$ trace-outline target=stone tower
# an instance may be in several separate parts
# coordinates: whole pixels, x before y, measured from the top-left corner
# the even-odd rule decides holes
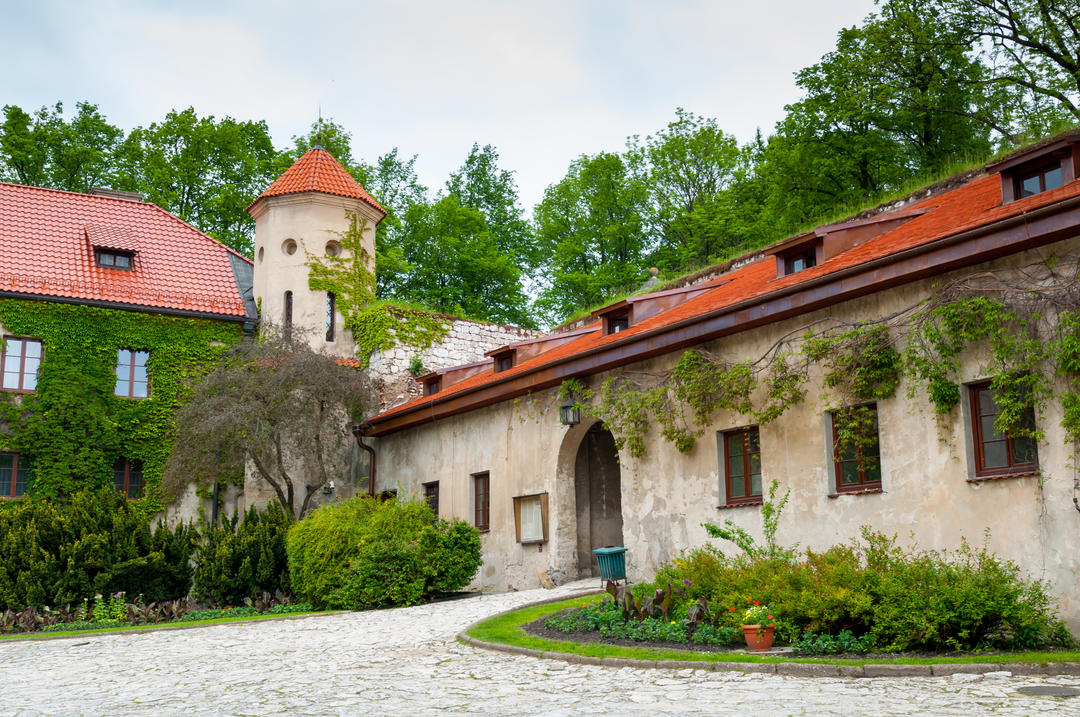
[[[375,226],[387,215],[385,211],[327,151],[317,147],[308,151],[262,193],[246,210],[255,220],[255,260],[253,289],[263,322],[278,326],[299,328],[317,352],[346,357],[354,356],[353,338],[343,327],[343,320],[334,297],[323,291],[312,291],[308,285],[308,255],[341,255],[343,250],[338,236],[349,228],[349,214],[355,214],[364,230],[363,239],[373,270]]]

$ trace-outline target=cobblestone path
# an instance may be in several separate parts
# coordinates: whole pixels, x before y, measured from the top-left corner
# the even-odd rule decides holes
[[[1062,699],[1019,695],[1016,688],[1036,684],[1077,685],[1079,677],[1019,677],[968,675],[928,678],[829,679],[682,670],[652,670],[580,665],[486,651],[456,643],[456,633],[478,619],[510,608],[580,590],[581,583],[558,588],[484,596],[410,608],[148,633],[0,643],[0,714],[107,715],[418,715],[451,714],[511,715],[804,714],[885,715],[1080,714],[1080,698]]]

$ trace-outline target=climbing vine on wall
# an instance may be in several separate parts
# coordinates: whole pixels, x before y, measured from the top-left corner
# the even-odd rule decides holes
[[[973,274],[936,288],[931,298],[881,319],[854,324],[829,317],[783,336],[755,361],[730,362],[700,347],[684,352],[671,370],[656,372],[624,372],[593,388],[576,379],[563,383],[559,397],[573,396],[582,410],[604,421],[620,446],[636,457],[646,453],[646,436],[655,421],[662,436],[682,451],[690,451],[719,411],[730,411],[758,424],[768,423],[805,398],[805,385],[813,367],[822,373],[822,403],[833,415],[835,435],[842,448],[876,440],[875,419],[866,404],[894,396],[902,380],[908,380],[911,395],[923,391],[938,414],[950,415],[961,400],[960,368],[966,352],[976,352],[994,391],[999,413],[994,427],[998,432],[1042,438],[1042,432],[1025,421],[1025,417],[1055,394],[1061,404],[1066,441],[1076,445],[1080,440],[1080,259],[1071,257],[1044,261],[1017,269]]]
[[[241,326],[212,320],[180,318],[72,304],[6,299],[0,301],[0,322],[6,334],[41,339],[44,353],[34,393],[18,394],[0,391],[0,418],[6,427],[0,434],[0,449],[14,451],[30,458],[33,468],[32,493],[53,498],[84,488],[111,484],[114,461],[120,457],[143,462],[144,484],[143,508],[155,512],[163,507],[159,489],[162,472],[171,447],[174,412],[190,380],[202,372],[229,347],[241,339]],[[147,366],[150,383],[150,394],[145,400],[115,397],[117,351],[122,348],[150,351]]]
[[[362,367],[366,367],[373,352],[389,349],[400,344],[426,349],[444,337],[449,330],[449,322],[444,318],[426,310],[377,299],[376,294],[376,278],[372,267],[374,263],[364,244],[363,233],[367,222],[348,212],[348,230],[338,234],[343,251],[335,256],[307,253],[309,272],[309,289],[333,293],[338,307],[344,318],[344,327],[351,332],[357,347],[357,355]]]

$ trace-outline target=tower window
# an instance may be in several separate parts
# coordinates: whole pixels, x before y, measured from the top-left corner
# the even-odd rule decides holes
[[[336,298],[333,292],[328,292],[326,299],[326,317],[325,321],[326,327],[326,342],[332,342],[335,340],[336,306]]]
[[[293,292],[287,290],[284,295],[283,327],[287,340],[291,335],[291,331],[293,320]]]

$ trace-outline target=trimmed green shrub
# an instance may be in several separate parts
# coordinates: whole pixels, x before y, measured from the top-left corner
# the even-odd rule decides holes
[[[889,652],[1035,648],[1073,644],[1073,639],[1055,613],[1054,603],[1041,582],[1027,580],[1015,564],[965,544],[953,552],[905,551],[897,547],[893,538],[866,530],[861,541],[820,552],[806,551],[796,562],[783,558],[726,557],[711,546],[692,550],[658,570],[654,585],[640,586],[645,593],[655,586],[690,581],[672,612],[683,609],[699,597],[705,597],[713,614],[726,615],[725,625],[735,626],[753,599],[775,607],[777,641],[795,645],[809,632],[820,638],[848,633],[864,647]]]
[[[151,518],[136,504],[111,488],[73,494],[65,504],[29,496],[0,509],[0,610],[21,610],[30,606],[57,606],[74,603],[96,595],[123,592],[133,596],[141,594],[147,601],[162,601],[184,597],[190,589],[192,573],[189,560],[199,533],[193,528],[182,524],[171,530],[160,524],[152,528]]]
[[[450,522],[435,518],[426,502],[393,499],[381,502],[366,495],[318,509],[290,529],[287,542],[291,580],[297,595],[316,604],[341,609],[359,609],[389,605],[412,605],[438,593],[457,590],[467,585],[476,573],[481,562],[479,532],[459,519]]]
[[[250,507],[240,521],[238,513],[207,532],[206,538],[196,550],[193,592],[195,599],[226,605],[237,605],[249,598],[265,593],[288,592],[290,588],[285,536],[292,522],[278,501],[271,501],[263,511]]]

